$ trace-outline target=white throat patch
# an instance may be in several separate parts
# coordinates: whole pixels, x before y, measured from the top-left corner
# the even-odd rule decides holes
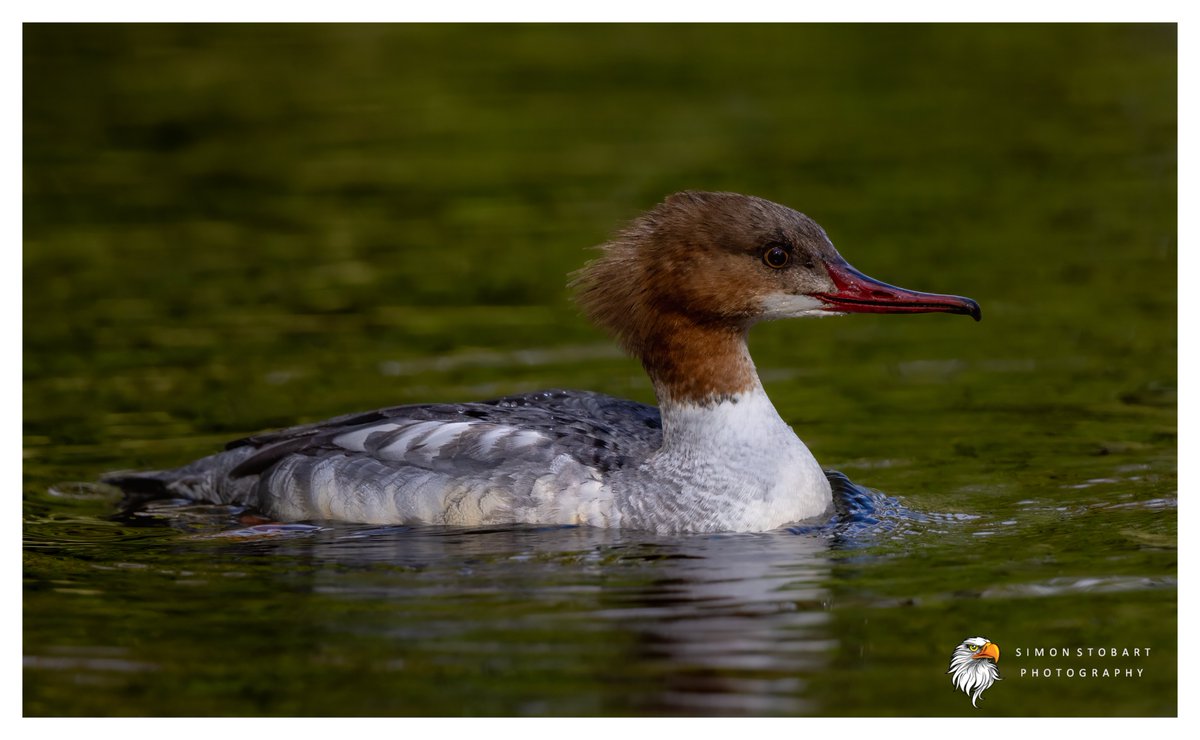
[[[770,320],[790,318],[827,316],[831,314],[827,310],[827,304],[811,296],[779,293],[773,293],[763,298],[760,304],[762,312],[761,320]]]

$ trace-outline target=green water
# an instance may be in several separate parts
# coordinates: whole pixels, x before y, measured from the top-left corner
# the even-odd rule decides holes
[[[576,715],[739,714],[862,715],[1171,715],[1176,713],[1176,38],[1173,26],[192,26],[26,26],[24,36],[24,712],[29,715]],[[178,465],[252,431],[398,403],[478,399],[547,387],[585,388],[651,402],[649,383],[572,307],[564,280],[616,226],[684,187],[756,193],[811,214],[856,267],[891,284],[976,298],[985,318],[869,315],[758,326],[750,344],[771,398],[824,465],[897,499],[905,509],[845,538],[827,533],[675,538],[577,529],[479,531],[340,527],[240,535],[237,512],[172,503],[120,518],[117,499],[87,484],[108,470]],[[943,673],[954,645],[978,634],[1001,645],[1001,677],[974,709]],[[1148,658],[1032,657],[1031,649],[1151,648]],[[1122,678],[1032,677],[1032,669],[1121,669]]]

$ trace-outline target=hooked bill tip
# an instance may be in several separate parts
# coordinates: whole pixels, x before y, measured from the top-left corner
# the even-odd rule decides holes
[[[919,292],[887,284],[866,275],[844,262],[826,264],[830,278],[835,286],[835,290],[811,295],[834,306],[838,310],[849,313],[927,313],[942,312],[969,315],[977,321],[981,320],[981,310],[977,301],[961,296]]]

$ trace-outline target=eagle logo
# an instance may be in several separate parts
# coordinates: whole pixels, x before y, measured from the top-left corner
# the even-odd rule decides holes
[[[972,637],[965,640],[956,647],[951,657],[947,674],[951,674],[952,685],[970,696],[973,706],[984,691],[991,687],[995,681],[1002,680],[998,673],[997,665],[1000,652],[998,646],[983,637]]]

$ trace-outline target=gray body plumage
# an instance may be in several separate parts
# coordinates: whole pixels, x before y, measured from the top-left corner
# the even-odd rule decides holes
[[[325,520],[388,524],[489,525],[519,523],[586,525],[659,531],[762,531],[822,513],[828,504],[830,487],[820,467],[759,390],[706,406],[672,407],[669,412],[675,432],[664,435],[661,412],[652,406],[590,392],[546,391],[474,403],[399,406],[254,436],[232,442],[225,451],[171,471],[111,474],[105,480],[130,491],[176,495],[209,502],[248,505],[282,521]]]
[[[482,402],[401,406],[341,417],[230,442],[225,451],[171,471],[111,474],[106,480],[127,489],[162,492],[210,502],[248,505],[281,520],[332,519],[373,523],[493,524],[521,522],[589,523],[614,527],[612,505],[598,499],[603,481],[618,471],[635,469],[662,444],[659,410],[651,406],[589,392],[547,391]]]

